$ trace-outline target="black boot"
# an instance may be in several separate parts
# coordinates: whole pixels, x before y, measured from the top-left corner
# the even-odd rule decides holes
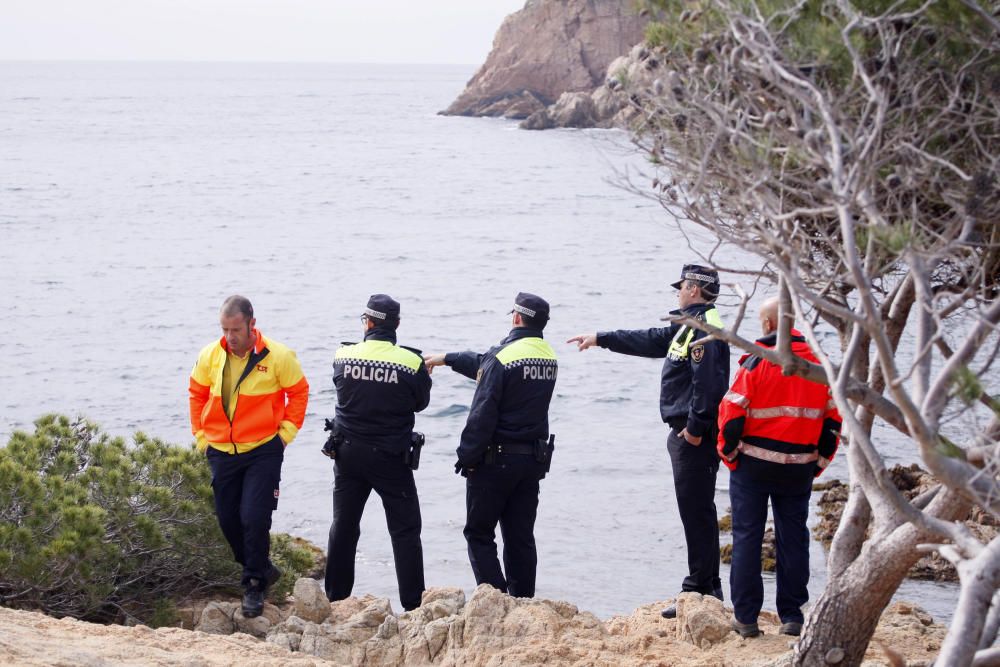
[[[242,602],[242,613],[245,618],[254,618],[260,616],[263,610],[264,598],[264,592],[258,579],[251,579],[249,584],[245,590]]]

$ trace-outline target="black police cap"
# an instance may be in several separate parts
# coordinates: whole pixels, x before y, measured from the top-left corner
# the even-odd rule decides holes
[[[713,295],[719,295],[720,283],[718,272],[711,268],[695,264],[685,264],[682,269],[681,276],[677,282],[672,283],[672,287],[679,290],[685,280],[696,282],[707,292]]]
[[[376,323],[394,322],[398,321],[400,312],[400,304],[387,294],[373,294],[369,299],[364,314],[370,318],[374,319]]]
[[[524,292],[519,292],[515,298],[513,311],[529,317],[548,321],[550,310],[548,302],[536,295]]]

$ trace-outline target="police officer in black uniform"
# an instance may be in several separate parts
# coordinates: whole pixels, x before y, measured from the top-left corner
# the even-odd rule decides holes
[[[673,324],[644,330],[621,330],[578,335],[567,340],[576,343],[581,351],[596,345],[624,354],[665,359],[661,374],[660,410],[663,421],[671,427],[667,442],[672,466],[675,491],[687,545],[689,573],[682,583],[682,591],[723,597],[719,572],[720,551],[717,512],[715,504],[715,485],[719,462],[715,449],[718,429],[717,418],[719,405],[728,388],[730,355],[727,343],[716,340],[700,345],[696,343],[706,334],[685,325]],[[679,309],[670,312],[672,316],[687,315],[722,329],[723,323],[714,304],[720,288],[718,273],[707,267],[690,264],[683,267],[680,280],[671,285],[679,291]],[[671,606],[661,612],[666,619],[676,617],[676,606]]]
[[[548,410],[558,370],[555,353],[543,337],[542,331],[549,320],[549,303],[534,294],[518,293],[512,312],[513,328],[507,337],[484,354],[469,352],[428,355],[424,358],[429,367],[447,365],[463,375],[477,380],[477,386],[457,454],[456,470],[466,477],[467,522],[464,530],[471,564],[477,584],[487,583],[515,597],[534,597],[537,555],[533,531],[538,505],[539,483],[548,470],[554,443],[548,428]],[[499,523],[504,542],[502,570],[497,554],[494,531]]]
[[[419,351],[396,345],[396,330],[399,324],[400,304],[386,294],[374,294],[369,300],[362,318],[365,328],[364,342],[357,344],[344,344],[335,354],[333,380],[337,395],[336,417],[331,438],[323,451],[334,458],[333,522],[330,530],[325,580],[326,596],[332,601],[348,598],[353,588],[356,547],[360,536],[360,522],[366,502],[373,488],[382,500],[391,539],[401,602],[406,611],[420,606],[424,585],[420,508],[412,470],[414,413],[423,410],[429,403],[431,379]]]

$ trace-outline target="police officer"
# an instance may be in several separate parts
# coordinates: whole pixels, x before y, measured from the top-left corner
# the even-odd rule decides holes
[[[401,603],[406,611],[420,606],[424,585],[420,509],[412,470],[407,461],[413,442],[414,413],[423,410],[429,403],[431,380],[419,351],[396,345],[396,332],[400,319],[400,304],[384,293],[371,296],[361,318],[365,329],[364,342],[357,344],[344,344],[335,354],[333,380],[337,395],[334,461],[333,523],[330,530],[325,580],[326,595],[332,602],[350,596],[353,587],[356,549],[360,534],[360,522],[367,499],[373,489],[381,497],[391,538]]]
[[[597,345],[624,354],[665,359],[661,374],[660,411],[663,421],[670,426],[667,444],[672,466],[675,492],[687,547],[689,572],[682,582],[682,591],[723,597],[719,572],[719,530],[714,496],[719,460],[714,450],[717,428],[716,422],[719,403],[727,389],[729,376],[729,346],[724,342],[715,340],[699,344],[705,333],[686,325],[673,325],[642,330],[622,330],[576,335],[566,342],[576,343],[581,351]],[[686,315],[721,328],[723,323],[714,303],[719,293],[720,282],[717,271],[700,265],[688,264],[683,267],[680,279],[671,285],[678,290],[678,310],[671,311],[672,316]],[[664,618],[676,617],[676,606],[670,606],[661,612]]]
[[[760,635],[757,619],[763,604],[763,586],[761,576],[761,552],[769,499],[774,517],[777,549],[776,604],[781,623],[780,634],[800,635],[804,616],[801,607],[808,601],[809,561],[809,534],[806,524],[813,479],[821,474],[836,452],[841,420],[827,387],[796,376],[785,376],[780,366],[755,355],[744,355],[730,390],[723,398],[719,414],[718,452],[732,472],[729,486],[733,523],[733,554],[730,577],[734,613],[733,628],[744,638]],[[775,348],[779,319],[779,300],[771,299],[764,303],[759,313],[763,335],[756,343],[763,348]],[[793,328],[790,339],[792,353],[808,362],[819,363],[803,336]]]
[[[425,359],[429,367],[447,365],[457,372],[478,381],[457,454],[456,470],[466,477],[467,520],[464,530],[470,561],[477,584],[487,583],[515,597],[534,597],[537,555],[533,531],[538,506],[539,482],[547,472],[554,441],[548,430],[548,409],[559,369],[554,351],[543,338],[543,330],[549,319],[549,304],[537,295],[521,292],[516,297],[512,314],[513,328],[507,337],[484,354],[469,352],[427,355]],[[504,544],[504,573],[498,559],[494,532],[499,522]]]

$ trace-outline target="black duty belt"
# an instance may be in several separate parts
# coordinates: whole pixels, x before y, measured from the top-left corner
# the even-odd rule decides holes
[[[495,446],[497,454],[535,455],[535,445],[523,443],[516,443],[514,444],[496,444]]]

